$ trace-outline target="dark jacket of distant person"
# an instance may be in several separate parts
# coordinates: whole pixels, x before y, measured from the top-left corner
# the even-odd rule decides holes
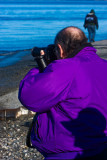
[[[95,16],[95,11],[93,9],[90,11],[91,12],[87,14],[85,18],[84,27],[87,28],[89,24],[91,25],[95,25],[98,30],[99,25],[98,24],[98,20],[96,14]]]

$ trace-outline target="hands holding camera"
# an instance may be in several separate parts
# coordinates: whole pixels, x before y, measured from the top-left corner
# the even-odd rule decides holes
[[[39,69],[40,72],[43,72],[45,68],[46,68],[48,64],[55,60],[57,60],[57,57],[55,51],[55,45],[53,44],[51,44],[46,47],[38,48],[40,47],[34,47],[31,52],[32,56],[35,57],[35,61],[37,62]]]

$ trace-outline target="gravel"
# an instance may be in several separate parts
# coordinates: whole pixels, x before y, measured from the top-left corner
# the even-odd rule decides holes
[[[12,121],[12,119],[4,121],[0,121],[0,160],[42,160],[45,158],[34,148],[28,148],[26,145],[26,137],[29,125],[32,121],[33,116],[31,115],[23,116],[21,116],[21,117],[15,120],[13,119]]]

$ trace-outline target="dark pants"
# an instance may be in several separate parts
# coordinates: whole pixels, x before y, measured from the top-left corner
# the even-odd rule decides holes
[[[94,42],[95,40],[95,25],[90,25],[90,23],[87,27],[88,31],[88,36],[89,42]]]

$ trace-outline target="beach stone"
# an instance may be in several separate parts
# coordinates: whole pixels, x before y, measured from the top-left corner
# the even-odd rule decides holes
[[[17,90],[13,92],[11,92],[2,96],[0,96],[0,109],[5,109],[3,108],[7,109],[10,109],[15,108],[13,109],[18,108],[22,106],[19,100],[18,99],[18,90]]]
[[[20,117],[22,115],[35,114],[34,112],[30,111],[24,107],[22,105],[18,99],[18,90],[16,90],[16,91],[8,93],[2,96],[0,96],[0,119],[2,120],[6,120],[8,118],[15,118],[13,119]]]

